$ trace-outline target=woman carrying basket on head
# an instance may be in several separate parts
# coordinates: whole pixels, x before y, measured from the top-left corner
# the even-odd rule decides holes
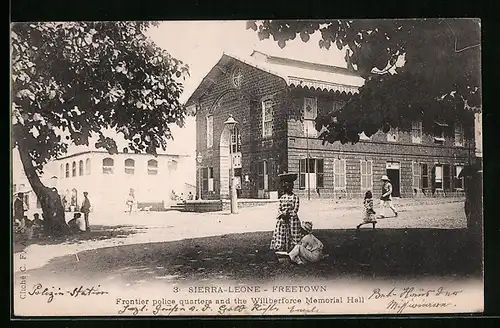
[[[279,200],[278,215],[276,225],[270,247],[278,255],[282,254],[287,256],[288,252],[296,245],[299,243],[302,237],[301,228],[301,223],[298,216],[299,204],[299,198],[293,191],[294,182],[297,178],[297,174],[292,174],[285,173],[278,175],[281,181],[283,193]]]

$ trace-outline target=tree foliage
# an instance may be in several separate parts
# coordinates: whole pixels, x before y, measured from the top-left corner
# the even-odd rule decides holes
[[[187,66],[158,47],[142,33],[152,24],[145,22],[62,22],[58,23],[18,23],[12,25],[11,37],[13,118],[13,147],[19,147],[18,141],[22,139],[36,168],[40,172],[46,162],[64,153],[71,142],[77,145],[88,145],[93,133],[99,137],[95,146],[112,152],[117,152],[116,142],[102,133],[105,128],[115,129],[123,134],[132,151],[154,153],[158,148],[166,149],[167,140],[171,138],[169,123],[183,124],[185,112],[178,99],[182,91],[182,84],[178,78],[187,73]]]
[[[359,89],[359,93],[350,98],[341,111],[334,113],[324,113],[317,118],[316,123],[318,131],[326,127],[320,135],[324,142],[358,142],[360,131],[370,136],[381,129],[386,133],[391,126],[409,131],[412,120],[421,120],[425,129],[431,129],[435,122],[451,124],[458,121],[471,125],[474,111],[481,107],[480,34],[480,21],[471,19],[421,19],[417,20],[344,20],[322,21],[283,21],[279,20],[249,21],[246,28],[256,30],[261,40],[273,37],[280,47],[285,47],[287,42],[299,36],[303,42],[308,42],[312,33],[321,32],[319,47],[329,49],[333,46],[340,50],[346,51],[347,66],[365,79],[365,84]]]
[[[179,100],[182,89],[181,78],[188,73],[188,67],[158,47],[144,35],[145,30],[155,24],[146,22],[45,22],[41,23],[16,23],[11,26],[12,147],[18,149],[25,173],[42,206],[45,230],[49,233],[65,234],[68,230],[64,217],[64,211],[57,190],[45,187],[38,176],[47,162],[65,153],[69,144],[88,145],[92,137],[97,136],[96,147],[105,149],[112,154],[118,151],[116,141],[111,137],[105,135],[105,130],[114,130],[122,134],[131,151],[155,154],[159,148],[166,149],[168,139],[172,138],[169,124],[183,125],[186,112]]]

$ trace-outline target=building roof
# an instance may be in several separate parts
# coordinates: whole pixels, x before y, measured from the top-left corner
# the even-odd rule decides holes
[[[259,51],[254,51],[249,57],[243,58],[228,53],[224,53],[216,65],[212,68],[186,102],[187,107],[193,105],[194,101],[200,98],[216,81],[219,75],[227,72],[226,65],[233,61],[238,61],[246,64],[273,75],[280,77],[290,86],[316,90],[331,91],[352,94],[358,92],[358,88],[364,84],[364,79],[353,72],[345,68],[318,63],[309,62],[288,58],[269,55]]]
[[[56,161],[87,154],[92,153],[104,153],[108,154],[108,152],[103,150],[90,150],[86,151],[82,151],[74,153],[55,159],[54,161]],[[166,153],[162,154],[157,154],[158,157],[174,157],[178,158],[185,157],[190,157],[190,155],[182,154],[171,154]],[[131,156],[155,156],[153,155],[142,153],[134,153],[132,152],[128,153],[120,152],[114,155],[124,155],[126,155],[124,154]],[[111,155],[109,156],[115,156]]]

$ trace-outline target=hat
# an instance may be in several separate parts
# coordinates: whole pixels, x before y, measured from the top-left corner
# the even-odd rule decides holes
[[[382,181],[390,181],[390,180],[387,175],[383,175],[381,178]]]
[[[309,233],[312,232],[313,225],[312,222],[309,221],[301,222],[301,228]]]
[[[281,181],[291,182],[295,182],[293,181],[297,180],[298,175],[294,173],[287,173],[285,172],[278,175]]]

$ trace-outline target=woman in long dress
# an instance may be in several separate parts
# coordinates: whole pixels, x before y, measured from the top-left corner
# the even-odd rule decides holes
[[[278,213],[276,225],[271,243],[270,248],[276,252],[284,252],[288,253],[293,247],[299,243],[302,237],[301,228],[301,224],[298,216],[299,206],[299,197],[293,193],[293,183],[297,178],[297,174],[281,174],[279,176],[282,182],[283,194],[280,198],[279,201]]]

